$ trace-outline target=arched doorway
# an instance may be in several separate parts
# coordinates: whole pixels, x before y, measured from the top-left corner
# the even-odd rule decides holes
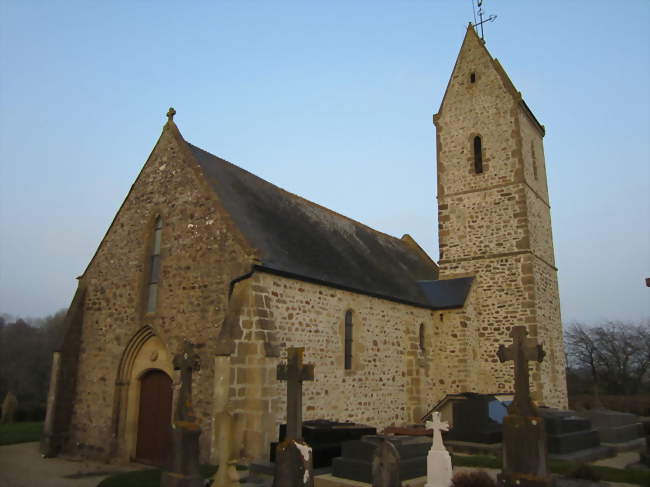
[[[136,460],[143,463],[161,466],[166,460],[170,445],[170,434],[172,403],[172,380],[166,373],[160,370],[150,370],[143,375],[140,380],[140,403],[138,419],[138,429],[136,451]]]

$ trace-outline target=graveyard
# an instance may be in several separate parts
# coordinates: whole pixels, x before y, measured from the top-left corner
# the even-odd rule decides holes
[[[104,481],[102,487],[128,486],[128,477],[149,476],[151,485],[187,487],[203,486],[203,477],[212,474],[204,483],[213,487],[255,486],[266,487],[430,487],[450,487],[461,481],[468,470],[458,471],[460,466],[486,468],[496,473],[496,486],[569,486],[573,475],[587,486],[597,479],[644,485],[650,483],[650,468],[639,461],[629,470],[595,466],[586,467],[587,463],[616,456],[617,451],[646,451],[646,440],[641,422],[634,415],[601,409],[584,412],[582,417],[572,411],[542,410],[531,401],[528,361],[542,361],[546,355],[542,346],[528,336],[525,327],[515,327],[511,333],[512,345],[500,345],[496,354],[501,361],[512,361],[515,387],[505,415],[497,413],[489,417],[489,402],[505,407],[493,396],[469,395],[453,411],[453,424],[461,431],[455,436],[451,434],[455,427],[442,420],[440,411],[432,410],[423,424],[393,428],[391,433],[378,434],[372,426],[323,420],[306,422],[302,420],[302,382],[314,380],[315,365],[303,363],[304,349],[289,348],[287,362],[278,365],[277,378],[286,382],[287,406],[286,422],[281,429],[280,442],[274,444],[270,463],[237,464],[237,458],[221,464],[215,472],[199,465],[197,436],[200,432],[188,409],[191,404],[191,371],[194,364],[192,344],[186,344],[184,350],[173,362],[185,372],[179,401],[175,435],[170,464],[161,471],[129,474]],[[453,461],[443,440],[443,434],[450,438],[449,445],[471,452],[481,440],[490,445],[494,456],[456,455]],[[486,422],[501,418],[500,436],[481,432]],[[462,432],[460,427],[467,418],[472,420],[471,427]],[[193,440],[182,440],[191,430]],[[452,463],[458,470],[454,477]],[[646,429],[650,423],[646,417]]]
[[[589,236],[555,232],[558,215],[576,215],[577,183],[553,178],[573,156],[573,146],[596,146],[600,131],[581,127],[574,120],[561,131],[582,134],[548,144],[545,105],[590,118],[559,98],[562,89],[578,94],[582,89],[557,75],[539,76],[554,59],[533,58],[536,71],[507,70],[488,48],[484,32],[498,18],[484,10],[483,0],[472,0],[473,19],[458,29],[459,49],[436,88],[437,110],[431,112],[430,93],[413,95],[426,117],[407,112],[406,106],[355,105],[341,97],[354,72],[362,73],[370,87],[382,72],[396,73],[374,96],[382,100],[407,77],[405,92],[430,82],[424,74],[382,62],[400,35],[376,50],[377,72],[367,69],[348,50],[351,41],[342,41],[341,56],[350,66],[323,81],[341,85],[300,108],[303,120],[282,111],[292,91],[271,110],[250,95],[264,86],[264,98],[274,101],[280,88],[258,74],[275,64],[270,55],[235,82],[252,90],[239,92],[199,85],[210,61],[192,68],[192,88],[171,92],[166,83],[176,84],[184,57],[210,58],[211,49],[175,53],[189,33],[204,32],[197,26],[166,25],[165,49],[148,40],[144,43],[165,53],[166,76],[152,71],[151,92],[174,93],[174,108],[165,101],[156,125],[149,124],[133,137],[148,143],[139,171],[116,171],[131,186],[106,225],[90,214],[102,232],[89,255],[78,253],[82,267],[65,310],[41,320],[0,314],[0,487],[514,487],[650,487],[650,319],[633,322],[637,308],[618,296],[610,307],[624,319],[585,324],[566,311],[564,295],[576,300],[576,291],[563,291],[561,308],[559,268],[567,261],[556,257],[556,240],[567,248],[580,244],[586,260]],[[308,53],[283,74],[283,83],[312,87],[332,58],[303,80],[318,55],[301,45],[311,38],[306,31],[282,47],[283,56]],[[299,193],[275,184],[286,176],[279,161],[287,145],[293,150],[307,174],[309,184],[322,177],[321,193]],[[325,155],[324,147],[357,138],[352,129],[385,118],[395,136],[374,134],[360,146]],[[242,39],[234,40],[213,57],[223,64],[206,78],[247,70]],[[337,201],[345,196],[374,210],[375,203],[361,189],[373,190],[388,204],[369,226]],[[419,192],[429,214],[426,233],[438,240],[432,247],[413,222],[414,206],[404,195]],[[345,152],[368,162],[353,188],[325,176],[336,170],[341,181],[355,178]],[[224,126],[210,121],[219,117],[229,120],[246,150],[230,148]],[[341,132],[326,132],[316,122],[330,103],[339,107],[328,123]],[[294,130],[313,123],[310,145],[300,146]],[[248,34],[259,53],[280,29],[269,35]],[[238,120],[226,97],[255,109]],[[611,289],[624,286],[602,261],[602,273]],[[364,10],[350,29],[359,38],[370,15]],[[341,32],[328,24],[322,56]],[[597,297],[586,292],[581,311],[595,313]],[[429,149],[425,161],[410,152],[416,139]],[[377,185],[372,176],[382,171],[400,184]],[[577,288],[587,288],[585,275],[563,274]],[[442,43],[412,63],[422,66],[424,57],[451,49]],[[387,142],[403,148],[378,163]],[[394,48],[398,61],[422,42]],[[382,222],[395,220],[413,227],[392,232]],[[269,141],[250,131],[258,124],[267,126]],[[184,94],[197,91],[206,99],[190,105]],[[516,78],[532,88],[525,98],[512,81]],[[272,132],[283,117],[297,127]],[[424,132],[396,129],[407,119]],[[549,190],[550,182],[566,184],[559,197]],[[489,45],[506,53],[513,39]],[[402,36],[417,17],[409,10]],[[232,22],[239,36],[248,18]],[[213,110],[205,119],[197,114],[210,102]],[[322,204],[308,198],[334,193]],[[248,162],[263,154],[265,167]],[[268,25],[264,14],[252,30]],[[214,24],[227,32],[225,17]],[[382,42],[391,37],[378,28]]]
[[[650,466],[638,461],[628,465],[630,451],[645,452],[649,419],[601,408],[578,412],[539,407],[531,400],[528,363],[545,359],[544,347],[528,336],[525,327],[515,327],[511,333],[512,343],[498,347],[495,354],[502,362],[512,362],[515,388],[514,394],[500,395],[462,394],[439,401],[419,424],[399,425],[379,431],[374,426],[324,420],[303,421],[303,382],[307,384],[319,373],[314,364],[304,363],[304,348],[289,348],[286,361],[277,366],[277,379],[286,383],[287,414],[285,424],[281,425],[279,441],[272,445],[269,462],[247,462],[231,453],[225,453],[219,466],[200,465],[199,440],[202,430],[193,413],[192,375],[199,367],[195,346],[186,341],[173,361],[182,378],[173,422],[171,453],[163,469],[139,470],[113,475],[99,483],[99,487],[204,487],[363,487],[448,487],[456,485],[480,485],[489,480],[494,486],[569,486],[575,480],[584,485],[601,485],[595,479],[621,485],[650,485]],[[33,423],[14,423],[12,415],[16,405],[15,397],[3,402],[0,440],[7,435],[7,443],[22,441],[20,432],[13,438],[7,433],[14,424],[33,430]],[[220,421],[224,452],[230,451],[228,421]],[[26,442],[34,439],[32,431],[22,434]],[[40,423],[35,434],[40,437]]]

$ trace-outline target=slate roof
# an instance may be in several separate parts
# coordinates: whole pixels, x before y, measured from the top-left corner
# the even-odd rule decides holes
[[[472,277],[465,277],[447,280],[418,281],[418,285],[429,303],[437,309],[446,309],[459,307],[463,306],[468,295],[474,278]]]
[[[246,238],[259,252],[260,263],[258,267],[274,272],[376,296],[436,309],[454,304],[462,306],[466,293],[461,298],[453,294],[465,288],[450,281],[437,281],[437,266],[426,254],[403,240],[382,233],[282,189],[230,163],[188,143],[188,147],[224,206]],[[418,281],[436,282],[435,287]]]

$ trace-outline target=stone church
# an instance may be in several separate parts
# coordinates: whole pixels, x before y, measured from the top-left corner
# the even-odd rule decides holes
[[[435,121],[440,262],[434,262],[409,235],[394,238],[284,190],[184,140],[170,111],[161,135],[84,273],[69,309],[65,340],[54,357],[43,451],[108,460],[160,464],[165,454],[166,438],[179,381],[171,361],[186,339],[197,345],[201,368],[193,376],[193,406],[203,432],[200,439],[202,461],[218,460],[216,416],[226,411],[233,416],[233,441],[240,456],[264,461],[285,417],[285,383],[276,380],[276,367],[286,356],[287,347],[305,347],[305,361],[315,364],[315,381],[304,384],[303,418],[350,421],[382,427],[416,422],[445,394],[464,392],[496,393],[513,391],[512,365],[498,363],[497,345],[510,343],[510,327],[523,324],[548,352],[544,362],[531,364],[532,395],[539,404],[566,408],[567,402],[562,332],[543,143],[545,130],[470,24]]]

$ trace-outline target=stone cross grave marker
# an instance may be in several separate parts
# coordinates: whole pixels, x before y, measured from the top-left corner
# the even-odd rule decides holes
[[[181,374],[181,385],[178,397],[174,420],[175,424],[179,421],[192,422],[196,421],[193,410],[192,403],[192,374],[194,370],[198,370],[200,366],[199,357],[194,348],[192,343],[185,341],[183,347],[182,352],[174,357],[173,362],[175,370],[180,370]]]
[[[398,451],[394,444],[385,436],[380,439],[373,457],[372,466],[372,487],[401,487],[400,474],[400,456]]]
[[[424,487],[447,487],[451,485],[452,469],[451,457],[445,448],[442,439],[441,431],[449,431],[449,423],[441,421],[439,412],[433,412],[431,416],[431,420],[425,423],[426,429],[433,429],[433,437],[432,446],[427,455],[427,481]]]
[[[199,468],[199,437],[201,433],[201,429],[195,418],[192,405],[192,372],[199,369],[199,357],[195,350],[195,345],[185,340],[181,353],[176,355],[173,360],[174,370],[180,370],[181,378],[181,384],[177,399],[176,409],[171,430],[172,448],[169,461],[161,476],[161,487],[203,487],[203,480]]]
[[[550,486],[552,482],[548,474],[546,438],[544,420],[538,413],[530,398],[528,362],[534,360],[540,362],[544,359],[545,352],[535,339],[527,338],[527,329],[523,326],[515,326],[509,335],[513,338],[513,344],[507,347],[500,345],[497,354],[500,362],[513,361],[515,370],[515,397],[503,422],[502,471],[498,475],[498,485],[504,487],[535,487]]]
[[[433,429],[433,436],[432,449],[437,450],[445,450],[442,439],[441,431],[449,431],[449,426],[448,422],[442,421],[440,419],[440,412],[433,412],[431,416],[431,421],[427,421],[425,424],[426,429]]]
[[[515,397],[509,409],[509,414],[519,414],[525,416],[537,416],[537,412],[530,398],[530,392],[528,362],[533,361],[541,362],[546,354],[543,349],[534,338],[526,338],[528,333],[525,326],[514,326],[511,331],[510,335],[513,339],[512,345],[506,346],[500,344],[497,355],[499,359],[502,363],[510,360],[514,361],[515,375]]]
[[[287,381],[287,430],[286,439],[302,440],[302,381],[314,381],[314,364],[303,364],[304,347],[295,347],[287,349],[288,359],[287,364],[283,363],[279,364],[277,368],[277,379]]]

